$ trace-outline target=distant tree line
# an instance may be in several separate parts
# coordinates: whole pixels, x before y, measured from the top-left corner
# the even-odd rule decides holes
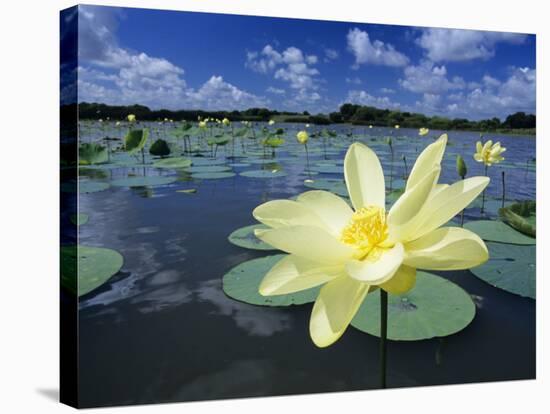
[[[176,121],[195,121],[199,118],[216,118],[221,119],[226,117],[233,121],[267,121],[271,119],[275,119],[280,122],[292,122],[318,124],[341,123],[349,123],[357,125],[367,125],[392,127],[396,125],[406,128],[418,128],[422,127],[441,130],[468,130],[487,131],[510,130],[534,130],[536,126],[536,115],[519,112],[507,116],[503,123],[498,117],[477,121],[473,121],[463,118],[456,118],[452,119],[439,116],[430,117],[422,114],[403,111],[397,111],[347,103],[341,105],[339,111],[328,114],[322,114],[312,115],[306,111],[300,113],[272,110],[265,108],[251,108],[240,111],[169,110],[165,109],[153,110],[143,105],[115,106],[97,103],[83,103],[78,104],[79,119],[101,119],[124,120],[128,114],[135,114],[138,120],[156,121],[167,118]],[[61,108],[62,118],[64,113],[73,114],[76,103]]]
[[[423,127],[442,130],[481,130],[522,129],[532,129],[536,128],[536,116],[532,114],[527,114],[524,112],[518,112],[507,116],[504,122],[494,116],[494,118],[477,121],[473,121],[463,118],[456,118],[452,119],[439,116],[435,116],[429,117],[419,113],[414,113],[402,111],[394,111],[387,109],[379,109],[374,107],[357,105],[349,103],[345,103],[340,108],[339,112],[333,112],[329,114],[330,121],[334,123],[342,122],[362,125],[389,126],[399,125],[402,127],[418,128]]]

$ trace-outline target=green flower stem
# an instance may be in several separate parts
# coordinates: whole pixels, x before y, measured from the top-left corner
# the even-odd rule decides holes
[[[309,164],[309,157],[308,153],[307,142],[305,143],[304,144],[306,155],[306,166],[308,173],[308,178],[311,179],[311,174]]]
[[[485,189],[482,194],[482,199],[481,214],[485,213],[484,212],[485,197],[486,189]],[[487,176],[488,176],[488,165],[485,165],[484,175]]]
[[[465,210],[464,208],[461,212],[461,227],[463,227],[464,223],[464,218]],[[463,180],[465,179],[465,175],[461,176],[461,179]]]
[[[386,365],[387,359],[386,355],[387,347],[387,329],[388,307],[388,296],[387,292],[380,288],[380,306],[381,304],[380,313],[381,317],[380,322],[380,385],[382,389],[386,389]]]
[[[502,177],[502,203],[501,207],[504,208],[505,202],[506,187],[505,184],[505,173],[504,169],[501,173]]]

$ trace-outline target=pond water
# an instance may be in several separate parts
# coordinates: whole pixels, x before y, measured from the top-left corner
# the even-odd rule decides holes
[[[88,222],[79,227],[79,244],[115,249],[125,258],[122,270],[101,287],[79,298],[79,339],[80,397],[82,406],[132,404],[370,389],[379,388],[378,338],[350,327],[339,341],[324,350],[313,346],[308,327],[311,304],[278,308],[250,305],[227,297],[222,290],[222,276],[233,267],[250,259],[278,253],[274,251],[249,250],[232,244],[226,239],[235,229],[255,223],[251,211],[266,200],[292,197],[307,190],[304,148],[293,139],[300,125],[282,124],[287,142],[276,150],[275,159],[263,160],[263,149],[252,139],[234,147],[218,148],[217,161],[210,161],[210,153],[190,159],[210,165],[226,166],[236,175],[218,179],[200,179],[183,170],[153,167],[148,156],[145,165],[121,152],[112,155],[118,165],[79,169],[80,182],[106,183],[111,186],[101,191],[80,194],[78,211],[89,216]],[[434,272],[458,284],[472,296],[476,305],[476,318],[463,330],[447,337],[416,341],[390,341],[388,345],[388,387],[402,387],[535,378],[535,301],[494,287],[475,277],[470,271]],[[365,142],[378,153],[388,177],[392,169],[392,188],[400,188],[418,153],[441,132],[432,130],[428,137],[418,137],[418,130],[355,127],[350,138],[350,126],[329,126],[339,134],[325,145],[321,138],[308,142],[313,183],[327,179],[343,179],[342,159],[352,139]],[[502,193],[502,171],[506,172],[506,200],[535,199],[535,137],[490,134],[485,139],[499,140],[507,149],[505,162],[488,169],[492,181],[487,193],[488,217],[495,217]],[[460,153],[467,162],[469,176],[483,174],[483,167],[471,158],[480,134],[471,132],[450,132],[440,183],[457,181],[455,158]],[[170,177],[167,184],[135,187],[113,184],[126,177]],[[89,123],[80,141],[94,141],[101,133],[96,125]],[[242,176],[241,171],[282,171],[267,179]],[[466,211],[466,220],[480,218],[479,203]],[[392,164],[389,148],[383,138],[391,135],[395,151]],[[76,243],[66,233],[64,243]],[[161,128],[156,134],[171,136]],[[195,193],[181,193],[186,189],[195,189]],[[225,159],[233,153],[238,159]]]

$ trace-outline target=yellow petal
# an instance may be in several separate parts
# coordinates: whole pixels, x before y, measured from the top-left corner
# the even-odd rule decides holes
[[[324,264],[339,264],[345,262],[351,258],[355,252],[355,250],[341,242],[326,231],[318,227],[310,226],[290,226],[273,229],[261,230],[255,230],[255,235],[263,241],[278,249],[297,256]]]
[[[330,281],[336,277],[344,274],[344,268],[342,265],[332,266],[321,265],[318,263],[293,255],[288,255],[275,264],[262,281],[259,288],[260,294],[265,296],[286,294],[308,289]]]
[[[253,215],[255,219],[268,226],[274,228],[297,225],[317,226],[326,229],[324,222],[312,211],[306,205],[290,200],[273,200],[260,205],[253,210]]]
[[[488,140],[483,146],[482,148],[482,152],[485,153],[489,151],[492,146],[493,142],[492,140]]]
[[[446,227],[435,230],[416,240],[405,245],[405,257],[404,264],[412,267],[430,270],[455,270],[468,269],[479,265],[488,260],[488,251],[486,246],[479,236],[468,230],[456,227]]]
[[[383,172],[379,159],[373,151],[365,145],[358,143],[354,143],[349,148],[345,157],[344,166],[345,180],[352,204],[356,210],[365,207],[374,205],[383,208],[385,207],[385,184]]]
[[[440,138],[433,143],[427,146],[418,157],[412,169],[406,185],[406,191],[410,190],[422,180],[426,174],[431,173],[433,168],[440,165],[445,149],[447,141],[447,134],[443,134]]]
[[[332,344],[342,336],[358,309],[365,297],[369,289],[369,285],[357,281],[346,276],[342,276],[328,283],[322,288],[313,308],[310,320],[310,336],[317,347],[326,347]]]
[[[474,157],[475,160],[479,162],[483,162],[483,156],[479,153],[475,153],[473,157]]]
[[[297,197],[297,201],[311,210],[320,218],[331,231],[335,235],[339,236],[342,230],[348,223],[351,219],[353,212],[349,205],[341,198],[334,194],[327,191],[314,190],[303,193]]]
[[[477,141],[476,146],[476,151],[477,153],[481,153],[482,149],[483,149],[483,145],[482,145],[481,141]]]
[[[402,265],[397,271],[391,279],[380,285],[380,289],[381,288],[389,293],[397,295],[403,294],[407,292],[414,287],[416,280],[416,269],[405,265]]]
[[[428,198],[432,192],[436,180],[440,173],[441,168],[438,166],[423,176],[421,180],[413,187],[403,193],[395,203],[388,214],[387,221],[390,231],[397,230],[397,228],[406,224],[419,213]]]
[[[372,285],[378,285],[383,283],[390,279],[400,267],[404,258],[404,249],[402,243],[398,243],[392,248],[388,249],[384,249],[380,257],[374,261],[369,261],[368,256],[366,260],[350,260],[346,265],[346,270],[350,277],[369,284]]]
[[[408,233],[404,235],[405,239],[412,240],[430,232],[445,224],[470,204],[486,187],[490,181],[488,177],[477,176],[462,180],[455,183],[444,189],[431,198],[424,206],[422,210],[414,220],[414,224],[411,224]]]

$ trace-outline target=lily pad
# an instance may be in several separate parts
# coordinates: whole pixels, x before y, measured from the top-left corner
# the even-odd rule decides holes
[[[105,283],[110,278],[120,270],[123,264],[123,257],[116,251],[111,249],[85,246],[80,245],[61,246],[61,283],[65,288],[79,296],[89,293]]]
[[[79,148],[79,163],[82,165],[86,165],[106,163],[108,160],[108,152],[107,148],[97,143],[82,143]]]
[[[173,158],[169,158],[158,160],[153,163],[153,166],[157,168],[169,168],[174,169],[185,168],[190,167],[192,163],[190,159],[182,157],[175,157]]]
[[[499,214],[505,222],[520,232],[528,236],[536,237],[536,201],[524,201],[522,202],[515,203],[507,207],[499,209]]]
[[[342,166],[338,166],[334,165],[333,166],[325,165],[319,165],[311,167],[311,170],[314,171],[321,173],[332,174],[343,174],[344,170]]]
[[[230,171],[230,168],[226,166],[220,165],[213,165],[209,166],[192,166],[186,169],[185,171],[192,173],[200,173],[217,172],[221,172]]]
[[[253,170],[241,172],[240,175],[243,176],[251,178],[271,178],[284,177],[288,175],[283,171],[279,170],[271,170],[267,169],[265,170]]]
[[[226,159],[214,159],[210,158],[192,157],[191,160],[193,166],[197,166],[218,165],[222,165],[226,163]]]
[[[488,283],[494,286],[514,294],[535,299],[536,297],[536,245],[524,246],[487,242],[490,258],[488,262],[470,270],[474,275]]]
[[[475,315],[475,305],[469,294],[457,285],[446,279],[430,273],[418,271],[416,278],[416,285],[412,290],[403,295],[388,295],[388,339],[394,340],[413,341],[447,336],[455,333],[465,328],[473,319]],[[357,329],[375,336],[380,336],[380,295],[378,291],[369,293],[352,321],[351,325]]]
[[[91,181],[85,180],[87,181],[80,181],[78,184],[78,189],[79,193],[93,193],[103,191],[109,188],[110,186],[108,183],[95,181]]]
[[[89,217],[87,214],[83,213],[78,213],[80,214],[72,214],[70,217],[70,221],[74,224],[78,226],[86,224],[88,221]]]
[[[314,179],[313,182],[305,182],[304,185],[309,188],[329,191],[340,196],[348,197],[348,192],[345,183],[342,179],[335,179],[323,178],[321,179]]]
[[[192,178],[199,179],[217,179],[230,178],[235,176],[235,173],[231,172],[205,172],[201,173],[194,173],[192,174]]]
[[[134,153],[142,150],[144,147],[148,137],[149,133],[148,129],[136,129],[128,132],[126,136],[124,141],[125,145],[125,149],[130,153]]]
[[[254,229],[266,229],[267,226],[259,224],[242,227],[236,230],[231,233],[228,238],[229,242],[240,247],[251,249],[260,250],[275,250],[272,246],[264,242],[257,238],[254,234]]]
[[[157,186],[170,184],[176,181],[177,177],[167,176],[138,176],[134,177],[130,177],[114,180],[110,183],[114,186],[127,187],[140,187]]]
[[[226,295],[239,301],[255,305],[272,306],[282,306],[297,305],[314,302],[319,292],[320,288],[318,287],[295,293],[286,295],[264,296],[260,295],[258,289],[263,278],[274,265],[287,255],[279,254],[250,260],[238,265],[233,268],[223,276],[223,289]]]
[[[500,221],[492,220],[480,220],[468,222],[463,227],[472,231],[478,235],[484,240],[489,241],[522,245],[532,245],[536,243],[536,239],[525,235],[517,231],[508,225]]]

